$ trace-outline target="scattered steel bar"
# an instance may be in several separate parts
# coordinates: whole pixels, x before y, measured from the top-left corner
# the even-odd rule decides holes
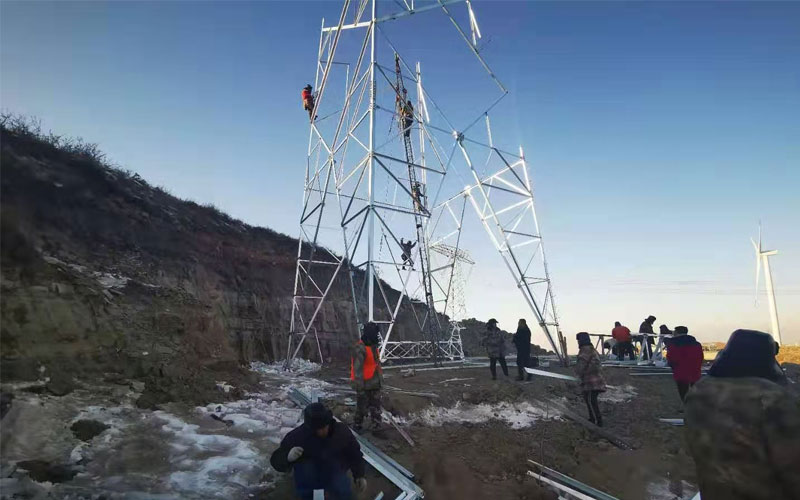
[[[576,489],[590,498],[598,500],[618,500],[618,499],[604,492],[587,485],[577,480],[529,459],[528,461],[538,467],[543,473],[556,480],[562,483],[565,483],[571,487]]]
[[[410,446],[414,447],[415,443],[405,430],[401,428],[394,417],[389,411],[383,410],[382,414],[385,419],[389,421],[389,422],[398,432],[409,444]]]
[[[685,425],[684,420],[683,418],[659,418],[659,422],[667,423],[674,426],[683,426]]]
[[[578,500],[598,500],[593,497],[589,496],[562,484],[552,479],[547,478],[541,475],[528,470],[528,474],[538,480],[551,486],[558,490],[559,492],[563,492]],[[559,494],[559,498],[562,498]]]
[[[370,449],[374,453],[380,456],[384,460],[389,463],[402,473],[403,475],[412,480],[415,478],[414,474],[403,466],[397,462],[392,458],[384,453],[372,443],[365,438],[359,440],[362,446]]]
[[[549,400],[551,406],[560,411],[563,415],[584,427],[594,433],[604,438],[619,448],[626,450],[631,450],[635,448],[632,445],[614,435],[610,432],[596,425],[581,417],[558,402],[554,400]]]
[[[525,368],[527,373],[534,375],[538,375],[556,378],[576,382],[580,381],[579,379],[573,376],[566,375],[530,368]]]
[[[382,386],[393,391],[411,395],[430,398],[439,398],[440,396],[434,393],[422,392],[410,391],[402,389],[387,385]]]

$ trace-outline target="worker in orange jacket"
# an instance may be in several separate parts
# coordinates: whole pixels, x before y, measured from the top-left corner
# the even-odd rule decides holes
[[[364,325],[362,337],[354,346],[351,361],[351,371],[350,376],[351,384],[356,393],[356,399],[357,403],[353,428],[360,432],[365,415],[369,412],[372,422],[373,431],[380,429],[381,417],[380,391],[382,384],[382,371],[378,349],[379,341],[379,326],[373,322],[369,322]]]

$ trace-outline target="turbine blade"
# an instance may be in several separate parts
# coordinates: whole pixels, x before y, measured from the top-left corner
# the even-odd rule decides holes
[[[761,251],[762,245],[762,231],[761,222],[759,219],[759,229],[758,248],[759,252]]]

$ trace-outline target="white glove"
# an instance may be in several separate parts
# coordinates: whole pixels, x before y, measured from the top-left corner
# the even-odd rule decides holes
[[[304,451],[302,447],[294,447],[289,451],[288,455],[288,459],[289,463],[297,461],[302,455]]]
[[[359,493],[363,493],[366,491],[367,487],[367,482],[365,478],[366,477],[360,477],[355,480],[355,482],[356,488]]]

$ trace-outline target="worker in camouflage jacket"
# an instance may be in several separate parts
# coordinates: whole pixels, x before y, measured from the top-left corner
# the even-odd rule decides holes
[[[579,352],[576,358],[575,372],[580,380],[581,390],[588,409],[590,422],[594,423],[601,427],[602,423],[598,400],[599,394],[606,390],[606,384],[602,374],[601,363],[599,356],[591,341],[589,334],[586,332],[580,332],[575,336],[579,346]]]
[[[707,377],[702,378],[686,396],[685,415],[688,447],[695,461],[702,500],[772,499],[795,500],[800,498],[800,398],[787,389],[785,376],[776,361],[777,345],[769,334],[748,330],[736,330],[732,335],[710,369]]]
[[[497,319],[491,318],[487,323],[487,329],[482,340],[482,343],[486,349],[490,362],[490,371],[492,375],[492,379],[496,381],[496,365],[499,360],[503,372],[506,377],[509,375],[505,358],[506,350],[505,340],[503,332],[497,328]]]
[[[362,337],[354,346],[351,361],[351,371],[350,376],[351,384],[356,393],[357,404],[354,421],[354,429],[360,432],[365,415],[369,412],[373,426],[373,431],[380,431],[381,415],[380,390],[383,382],[382,371],[378,346],[380,342],[378,325],[372,321],[364,325]]]

